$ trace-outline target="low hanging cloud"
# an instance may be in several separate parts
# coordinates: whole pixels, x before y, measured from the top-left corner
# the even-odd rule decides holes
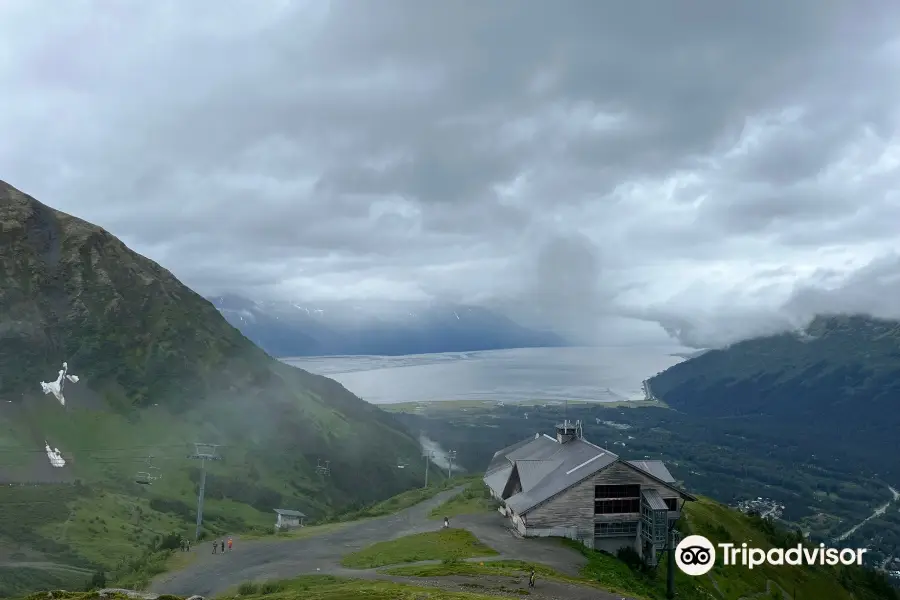
[[[885,293],[897,264],[895,223],[900,222],[897,130],[900,90],[892,83],[900,58],[896,27],[900,5],[864,2],[680,3],[506,0],[476,5],[395,0],[366,3],[345,1],[165,0],[144,3],[8,0],[0,4],[1,62],[0,177],[50,205],[100,224],[204,294],[235,292],[257,298],[388,300],[450,299],[500,305],[540,320],[600,342],[611,330],[645,332],[647,324],[686,343],[705,347],[793,326],[817,311],[856,311],[893,316]]]

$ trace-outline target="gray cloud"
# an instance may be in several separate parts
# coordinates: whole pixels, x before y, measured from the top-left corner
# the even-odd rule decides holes
[[[102,225],[203,293],[235,292],[302,298],[442,298],[532,306],[557,327],[578,327],[597,340],[610,322],[649,321],[692,345],[718,344],[789,326],[818,310],[887,311],[882,270],[896,263],[895,223],[900,222],[896,139],[900,94],[893,82],[900,50],[892,25],[900,7],[874,2],[629,2],[502,0],[481,4],[385,0],[380,2],[257,0],[133,3],[8,0],[0,5],[0,84],[5,106],[0,113],[0,176],[49,204]]]

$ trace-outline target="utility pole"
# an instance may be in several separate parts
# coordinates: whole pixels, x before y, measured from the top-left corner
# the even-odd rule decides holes
[[[675,538],[676,534],[675,527],[676,522],[667,525],[667,538],[666,542],[667,550],[667,569],[666,596],[667,600],[673,600],[675,597],[675,571],[676,567],[675,554]],[[683,510],[686,500],[683,499],[679,513]]]
[[[456,456],[456,451],[451,449],[448,453],[448,480],[452,478],[452,465],[453,461]]]
[[[675,534],[672,528],[669,528],[667,532],[667,575],[666,596],[667,600],[671,600],[675,598],[675,592],[674,579],[676,567],[674,541]]]
[[[200,484],[198,496],[197,517],[196,522],[195,541],[198,541],[200,536],[202,523],[206,476],[206,460],[214,461],[223,459],[217,453],[217,449],[220,445],[212,444],[200,443],[194,442],[195,452],[187,458],[201,461],[201,471]]]
[[[428,452],[424,452],[422,456],[424,457],[425,461],[425,483],[424,487],[427,489],[428,485],[429,465],[434,456],[433,450]]]

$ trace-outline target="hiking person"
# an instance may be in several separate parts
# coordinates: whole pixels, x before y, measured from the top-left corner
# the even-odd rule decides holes
[[[445,516],[444,521],[444,528],[449,528],[449,518]]]
[[[536,574],[535,569],[532,567],[529,578],[529,588],[535,588],[535,584]]]
[[[229,552],[233,550],[232,549],[233,543],[232,538],[229,537],[228,542],[228,550]]]
[[[213,552],[211,553],[216,554],[217,552],[218,546],[218,542],[219,541],[215,540],[213,542]]]
[[[225,553],[225,542],[224,538],[221,542],[221,552],[224,553]]]

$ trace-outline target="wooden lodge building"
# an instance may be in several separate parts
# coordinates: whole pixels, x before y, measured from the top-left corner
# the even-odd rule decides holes
[[[556,437],[539,434],[496,452],[483,478],[494,497],[502,503],[500,511],[508,517],[516,530],[525,537],[559,536],[578,540],[590,547],[614,553],[624,546],[632,547],[649,565],[656,565],[658,553],[666,548],[666,533],[680,516],[683,502],[697,499],[677,487],[674,479],[662,461],[654,460],[625,461],[615,454],[583,439],[580,423],[564,423],[557,426]],[[678,533],[673,531],[674,544],[678,543]]]

